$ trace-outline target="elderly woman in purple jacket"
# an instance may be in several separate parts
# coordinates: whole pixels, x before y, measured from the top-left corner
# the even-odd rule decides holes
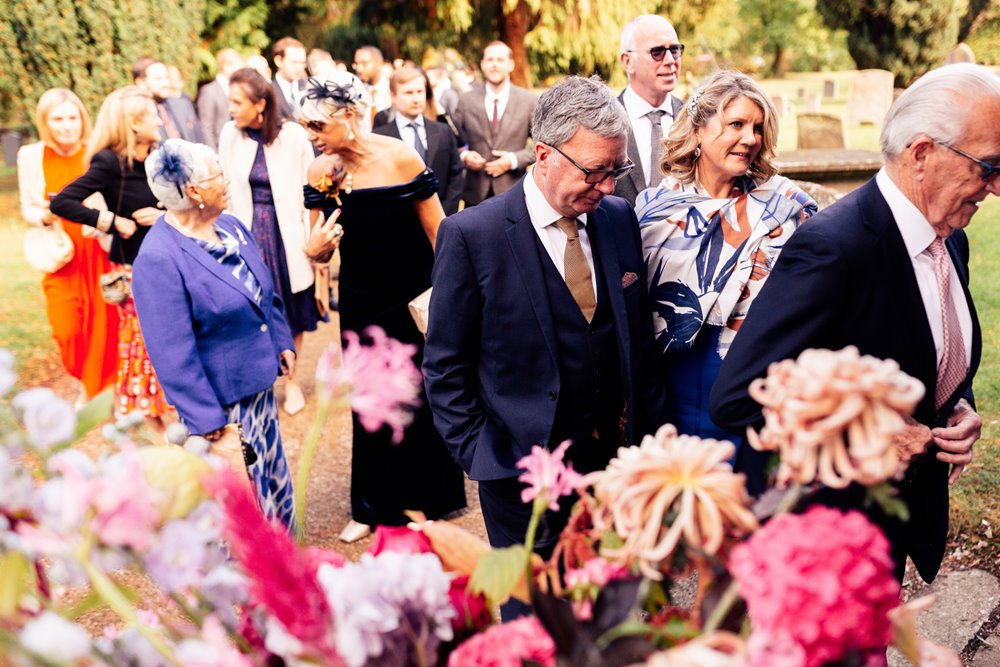
[[[241,424],[244,442],[253,452],[247,454],[248,471],[264,515],[277,518],[294,531],[294,499],[289,469],[280,434],[273,385],[279,373],[292,378],[295,364],[294,343],[281,304],[253,237],[238,219],[223,212],[228,206],[228,184],[215,153],[207,146],[170,138],[147,158],[146,171],[151,190],[168,211],[151,227],[133,267],[133,290],[138,314],[149,355],[165,393],[189,431],[214,442],[224,435],[228,424]]]

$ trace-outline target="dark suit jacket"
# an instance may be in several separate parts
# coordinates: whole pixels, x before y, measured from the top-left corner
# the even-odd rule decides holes
[[[197,143],[206,143],[202,126],[193,103],[189,97],[185,95],[168,98],[162,102],[180,134],[182,139]],[[160,134],[164,141],[167,137],[165,127],[161,127]]]
[[[473,480],[505,479],[520,474],[515,462],[530,452],[532,445],[555,446],[550,440],[561,388],[556,336],[535,233],[525,201],[523,183],[519,182],[511,191],[444,219],[438,231],[423,369],[428,399],[437,427],[457,461]],[[607,197],[589,217],[587,232],[600,259],[602,279],[610,294],[619,354],[621,387],[626,403],[625,441],[632,443],[659,426],[663,397],[659,377],[649,371],[657,367],[652,336],[652,321],[638,227],[632,208],[620,198]]]
[[[449,127],[445,124],[423,118],[427,139],[427,153],[426,164],[437,176],[439,180],[438,192],[445,214],[450,215],[457,212],[464,185],[464,168],[460,158],[455,138]],[[373,128],[374,133],[401,139],[396,122],[394,120]]]
[[[937,368],[935,346],[910,259],[890,209],[874,179],[804,223],[788,241],[732,345],[711,394],[711,417],[723,428],[742,433],[747,425],[762,425],[760,406],[746,394],[751,380],[765,375],[770,362],[798,356],[806,348],[840,349],[853,344],[864,354],[897,361],[903,371],[923,382],[927,392],[915,410],[914,419],[931,427],[943,425],[959,398],[972,399],[971,384],[981,356],[981,332],[968,288],[969,243],[963,231],[955,231],[946,243],[962,283],[972,314],[973,332],[970,369],[966,380],[939,411],[934,409]],[[935,460],[933,451],[910,465],[900,491],[912,514],[908,524],[886,529],[899,563],[904,552],[912,558],[922,577],[928,581],[935,576],[943,555],[948,521],[948,464]]]
[[[271,387],[280,372],[279,355],[282,350],[295,350],[279,296],[275,294],[268,270],[250,233],[235,217],[223,213],[217,224],[241,240],[240,254],[260,284],[263,295],[259,306],[244,286],[195,241],[169,225],[162,217],[151,227],[133,267],[133,295],[149,356],[167,398],[193,434],[204,434],[227,424],[224,407]]]
[[[517,168],[492,179],[485,171],[467,171],[463,196],[467,206],[475,205],[486,198],[492,181],[493,194],[500,194],[512,188],[525,172],[526,168],[535,161],[533,145],[529,144],[530,126],[537,99],[533,93],[517,86],[511,85],[508,103],[495,132],[485,110],[485,87],[475,88],[461,95],[454,117],[463,142],[467,144],[469,150],[476,151],[489,162],[495,159],[492,150],[514,152],[518,162]]]
[[[616,183],[614,194],[627,200],[634,206],[639,192],[647,188],[641,164],[649,158],[650,146],[643,147],[641,154],[630,122],[627,138],[627,157],[637,166],[628,175]],[[670,95],[674,119],[677,118],[683,106],[683,102],[678,98]],[[624,90],[618,97],[618,102],[624,106]]]
[[[219,135],[224,124],[230,119],[228,97],[228,92],[216,79],[201,87],[196,102],[198,115],[202,123],[205,135],[206,143],[214,149],[218,149]]]
[[[284,95],[280,86],[276,80],[272,80],[271,84],[276,96],[281,116],[289,120],[294,120],[294,108]],[[306,80],[299,80],[292,83],[294,89],[300,92],[306,87]]]

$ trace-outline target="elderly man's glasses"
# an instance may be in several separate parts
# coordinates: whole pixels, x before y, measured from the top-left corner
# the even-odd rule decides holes
[[[1000,172],[1000,165],[989,163],[981,159],[969,154],[946,142],[940,141],[935,139],[934,141],[940,145],[978,164],[981,170],[980,177],[985,183],[995,179]]]
[[[632,170],[635,165],[630,161],[620,167],[613,169],[607,169],[593,170],[585,168],[564,152],[555,146],[550,146],[556,151],[568,160],[578,169],[584,174],[584,182],[591,185],[596,185],[601,183],[611,176],[614,181],[618,181]]]
[[[674,60],[679,60],[685,49],[685,44],[677,44],[669,46],[656,46],[644,51],[640,50],[627,50],[631,53],[648,53],[654,61],[658,62],[662,61],[668,51]]]

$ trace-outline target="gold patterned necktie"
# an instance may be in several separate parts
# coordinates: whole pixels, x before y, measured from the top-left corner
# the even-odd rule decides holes
[[[592,320],[596,307],[596,299],[590,270],[583,252],[579,239],[578,219],[563,217],[556,221],[556,226],[566,235],[566,245],[564,255],[564,264],[565,280],[572,296],[589,324]]]
[[[941,302],[942,318],[942,340],[943,354],[938,369],[935,397],[935,408],[939,409],[964,380],[967,374],[966,352],[955,303],[950,291],[950,259],[942,238],[937,236],[927,249],[934,262],[934,269]]]
[[[649,177],[647,187],[657,187],[662,178],[659,164],[663,152],[662,137],[662,117],[667,113],[663,110],[659,109],[654,109],[646,114],[650,121],[651,125],[650,158],[650,162]]]

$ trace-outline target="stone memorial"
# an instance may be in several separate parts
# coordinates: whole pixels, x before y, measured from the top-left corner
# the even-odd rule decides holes
[[[841,149],[845,148],[843,125],[841,117],[836,115],[821,113],[799,113],[796,118],[798,131],[797,144],[797,149]]]
[[[849,123],[853,126],[864,124],[871,124],[880,125],[893,101],[893,85],[894,75],[888,71],[876,69],[859,70],[850,88],[847,117]]]

